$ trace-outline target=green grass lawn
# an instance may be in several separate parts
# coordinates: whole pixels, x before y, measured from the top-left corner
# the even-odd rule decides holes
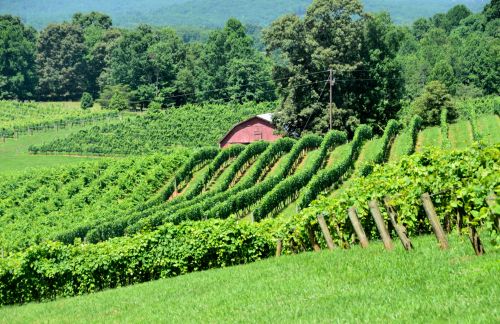
[[[411,135],[408,131],[401,131],[397,136],[394,141],[393,145],[391,147],[389,155],[389,162],[393,162],[398,161],[405,155],[405,151],[406,147],[412,142]]]
[[[196,273],[174,278],[72,298],[60,299],[52,302],[0,308],[0,322],[9,323],[44,322],[62,323],[111,322],[204,322],[257,322],[261,323],[316,322],[384,323],[390,321],[412,323],[445,322],[462,323],[491,323],[500,321],[500,282],[497,277],[500,272],[499,256],[490,246],[486,246],[487,255],[476,257],[467,239],[454,236],[449,238],[451,248],[447,251],[440,251],[433,236],[414,238],[414,251],[406,253],[398,243],[395,251],[385,252],[380,243],[372,243],[366,251],[356,247],[346,250],[327,251],[275,258],[247,265]]]
[[[468,147],[473,143],[472,130],[469,120],[462,120],[455,123],[449,125],[449,138],[451,145],[452,149],[464,149]]]
[[[358,158],[356,162],[355,163],[355,168],[356,170],[363,166],[364,165],[369,163],[373,161],[379,149],[379,145],[381,144],[382,139],[380,138],[375,138],[366,142],[363,146],[361,150]]]
[[[441,128],[437,126],[431,127],[425,129],[419,133],[417,141],[415,151],[419,152],[425,149],[434,147],[441,148],[442,144]]]
[[[477,119],[477,123],[478,131],[482,137],[483,140],[488,144],[492,145],[500,142],[500,118],[495,115],[490,115],[486,116],[482,116]]]
[[[338,146],[334,149],[330,154],[327,164],[327,168],[331,166],[337,161],[343,160],[350,152],[351,146],[353,146],[349,143]]]
[[[34,132],[33,135],[22,135],[17,139],[6,139],[6,143],[0,142],[0,174],[11,174],[15,172],[23,171],[29,168],[33,168],[50,167],[75,163],[93,159],[97,157],[81,157],[73,156],[51,155],[33,155],[28,152],[29,146],[42,144],[54,140],[55,138],[67,136],[72,133],[84,128],[84,126],[76,126],[58,130],[50,130],[38,132]]]

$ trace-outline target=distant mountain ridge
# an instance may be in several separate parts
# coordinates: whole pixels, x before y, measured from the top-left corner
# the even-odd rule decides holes
[[[265,26],[278,17],[286,13],[303,14],[312,0],[254,0],[250,1],[236,0],[90,0],[0,0],[0,13],[20,16],[24,22],[38,29],[45,27],[48,23],[56,23],[69,20],[74,13],[79,12],[99,11],[110,15],[113,19],[115,25],[121,27],[131,27],[143,23],[160,26],[180,26],[217,27],[222,25],[230,17],[236,17],[245,23]],[[367,12],[389,11],[394,21],[401,24],[408,24],[420,17],[429,17],[436,13],[445,11],[457,4],[464,4],[474,11],[480,11],[489,0],[363,0]]]

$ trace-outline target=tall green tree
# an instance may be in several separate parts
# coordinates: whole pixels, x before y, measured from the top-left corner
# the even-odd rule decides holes
[[[84,38],[84,42],[86,49],[85,59],[86,65],[86,91],[90,92],[96,98],[100,89],[99,82],[99,78],[107,66],[111,50],[115,42],[119,35],[119,31],[112,29],[112,19],[107,15],[97,12],[92,12],[87,14],[77,13],[72,17],[72,24],[78,27],[82,30]]]
[[[72,19],[72,23],[77,25],[84,30],[90,27],[96,27],[102,29],[108,29],[112,27],[112,21],[111,17],[105,14],[93,11],[87,14],[81,13],[77,13],[73,15]]]
[[[349,78],[351,74],[361,63],[362,34],[364,19],[364,15],[361,3],[357,1],[343,0],[315,0],[307,10],[304,18],[294,15],[287,15],[277,19],[263,33],[263,37],[266,44],[268,53],[274,56],[277,63],[274,68],[274,75],[278,80],[279,92],[282,98],[282,104],[275,117],[277,124],[291,135],[299,135],[305,130],[311,130],[317,132],[324,132],[328,127],[328,108],[324,94],[325,82],[327,75],[326,70],[332,68],[339,79],[344,78]],[[337,128],[346,128],[346,119],[353,115],[350,107],[345,107],[340,102],[345,89],[336,88],[336,102],[335,119],[340,121]]]
[[[29,99],[33,98],[36,81],[35,59],[36,37],[36,33],[34,29],[24,26],[19,18],[8,15],[0,16],[0,99]]]
[[[491,0],[491,2],[484,7],[483,13],[487,19],[489,21],[500,18],[500,0]]]
[[[212,32],[204,48],[202,60],[203,79],[200,95],[203,100],[218,101],[226,101],[231,100],[241,102],[250,100],[259,101],[273,100],[275,96],[273,92],[274,86],[271,80],[271,63],[265,57],[254,48],[254,42],[251,37],[247,35],[246,29],[240,21],[233,18],[228,20],[224,28],[220,30]]]
[[[472,15],[472,11],[469,9],[464,5],[457,5],[452,8],[446,13],[447,23],[447,32],[451,31],[451,29],[455,28],[459,25],[461,21],[471,15]]]
[[[382,124],[397,112],[402,91],[400,68],[394,60],[403,34],[393,26],[388,15],[372,17],[365,14],[360,1],[340,0],[314,0],[303,18],[293,15],[284,16],[274,22],[263,32],[268,53],[275,58],[274,76],[279,80],[279,92],[282,97],[282,104],[276,116],[276,122],[291,135],[299,135],[305,130],[316,132],[325,132],[329,126],[328,91],[325,82],[328,76],[327,69],[333,69],[336,80],[334,91],[333,127],[351,132],[362,122]]]
[[[402,74],[402,66],[395,59],[402,41],[405,36],[404,32],[393,24],[388,13],[383,13],[367,17],[364,26],[362,48],[361,52],[362,62],[352,74],[352,80],[343,83],[350,86],[341,104],[345,107],[353,107],[355,117],[359,123],[373,125],[376,132],[381,132],[389,120],[394,118],[401,107],[401,101],[404,95],[404,82]],[[353,131],[352,127],[358,125],[354,124],[348,130]],[[345,121],[350,126],[349,119]]]
[[[85,61],[86,49],[84,42],[84,36],[82,30],[77,26],[65,22],[64,24],[50,25],[42,31],[38,40],[36,61],[39,80],[37,87],[37,92],[42,100],[79,100],[86,87],[86,65]]]
[[[133,30],[125,31],[121,37],[117,40],[116,44],[112,50],[110,61],[110,70],[108,83],[113,85],[122,84],[129,85],[132,90],[137,91],[141,86],[141,91],[145,89],[144,86],[149,85],[154,86],[155,92],[155,96],[160,95],[166,101],[171,97],[176,96],[175,83],[177,74],[184,63],[186,54],[185,45],[172,29],[166,29],[154,30],[149,26],[143,25]],[[146,106],[150,102],[141,102]]]
[[[412,105],[413,113],[421,116],[425,125],[438,125],[440,122],[441,109],[447,108],[449,120],[456,118],[456,113],[451,99],[451,95],[445,85],[438,81],[432,81],[426,85],[422,94],[417,98]]]

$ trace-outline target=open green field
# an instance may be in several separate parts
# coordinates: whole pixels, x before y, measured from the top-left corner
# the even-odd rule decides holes
[[[355,169],[358,169],[365,164],[372,162],[374,159],[381,141],[381,138],[375,138],[366,142],[363,146],[356,162],[355,163]]]
[[[488,144],[494,144],[500,142],[500,118],[496,115],[489,115],[487,116],[482,116],[477,119],[478,131],[481,136],[483,141]]]
[[[23,171],[29,168],[42,168],[74,164],[84,161],[95,160],[99,157],[85,156],[71,156],[62,154],[58,155],[34,155],[29,153],[28,148],[32,145],[38,145],[52,141],[58,138],[68,136],[89,126],[75,126],[59,130],[53,129],[37,132],[32,135],[20,135],[19,138],[11,139],[6,139],[6,143],[0,142],[0,174],[7,175]]]
[[[440,251],[433,236],[420,237],[413,239],[415,250],[407,253],[398,243],[394,252],[385,252],[380,242],[373,242],[366,251],[357,246],[347,250],[328,251],[275,258],[247,265],[196,273],[74,298],[67,298],[45,303],[0,308],[0,322],[7,323],[45,322],[49,323],[124,322],[257,322],[261,323],[278,322],[347,322],[382,323],[390,321],[420,323],[436,322],[491,323],[500,320],[500,310],[498,303],[500,296],[500,283],[497,279],[500,269],[499,254],[486,245],[487,254],[481,257],[474,256],[468,239],[453,234],[449,239],[451,248],[447,251]]]
[[[437,127],[430,127],[423,130],[419,133],[415,149],[416,152],[421,152],[422,150],[434,147],[441,147],[442,143],[441,128]]]
[[[456,123],[450,124],[449,129],[448,137],[450,141],[452,149],[464,149],[468,147],[472,144],[473,140],[472,133],[472,129],[469,121],[465,120],[461,120]]]

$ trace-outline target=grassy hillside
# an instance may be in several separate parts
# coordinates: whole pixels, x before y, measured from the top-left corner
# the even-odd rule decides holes
[[[123,121],[110,123],[103,126],[97,126],[87,130],[83,130],[64,139],[59,139],[31,149],[35,152],[54,152],[102,154],[142,154],[160,151],[164,151],[169,147],[179,145],[189,147],[218,146],[221,138],[237,123],[250,117],[260,114],[274,111],[275,105],[271,103],[248,103],[241,105],[218,105],[214,104],[198,105],[188,105],[177,108],[172,108],[165,111],[139,116],[129,117]]]
[[[229,17],[236,17],[244,22],[265,26],[278,17],[286,13],[293,13],[302,14],[311,2],[310,0],[258,0],[254,1],[232,0],[152,0],[140,1],[136,0],[120,1],[116,0],[102,1],[92,0],[86,1],[66,0],[62,6],[60,0],[49,0],[41,2],[33,0],[20,0],[14,1],[0,0],[0,13],[8,13],[21,16],[25,22],[38,28],[45,26],[50,23],[59,22],[70,19],[75,12],[101,11],[111,15],[116,25],[121,26],[135,26],[141,23],[157,25],[184,26],[204,26],[215,27],[222,26]],[[487,1],[485,0],[415,0],[362,0],[368,12],[389,11],[397,23],[409,23],[420,17],[428,17],[439,12],[444,12],[453,6],[460,3],[465,4],[474,11],[480,11]]]
[[[39,145],[50,142],[58,138],[68,136],[85,128],[85,126],[81,126],[57,130],[53,129],[35,133],[34,135],[23,135],[15,139],[7,139],[4,143],[0,138],[0,174],[8,175],[25,171],[27,169],[36,169],[48,167],[53,167],[65,165],[77,164],[83,161],[92,161],[99,157],[83,156],[76,156],[54,155],[46,156],[30,154],[28,150],[31,145]]]
[[[428,236],[414,239],[414,251],[407,253],[399,244],[393,252],[385,252],[380,242],[373,242],[368,249],[363,250],[357,246],[347,250],[328,251],[275,258],[248,265],[191,274],[74,298],[65,298],[52,302],[0,308],[0,323],[20,323],[45,321],[61,323],[114,322],[263,322],[350,322],[383,323],[395,321],[400,322],[445,322],[478,323],[495,322],[500,316],[497,303],[500,296],[500,283],[497,279],[500,266],[497,253],[487,246],[489,253],[481,257],[475,257],[467,238],[451,235],[449,239],[451,247],[450,251],[439,251],[434,237]]]
[[[431,230],[421,206],[420,194],[427,191],[435,195],[434,203],[441,222],[449,224],[451,231],[458,226],[485,224],[479,230],[484,241],[490,236],[499,243],[492,226],[495,215],[489,211],[485,198],[494,189],[498,196],[498,147],[453,152],[437,150],[405,158],[399,163],[376,168],[368,177],[353,178],[348,189],[340,199],[320,199],[297,215],[271,217],[275,208],[288,202],[304,186],[303,179],[312,165],[325,164],[316,157],[327,155],[329,141],[322,140],[318,150],[310,151],[320,144],[314,135],[295,142],[280,141],[282,147],[269,145],[254,165],[237,185],[224,191],[224,184],[231,186],[231,179],[225,171],[219,173],[216,166],[230,160],[239,149],[241,154],[227,165],[227,170],[238,170],[237,165],[247,165],[250,156],[267,143],[256,143],[241,151],[238,146],[222,151],[214,159],[212,150],[193,154],[188,163],[155,194],[143,189],[157,187],[159,181],[150,182],[151,177],[143,177],[138,186],[133,178],[134,168],[125,172],[98,172],[98,181],[93,181],[90,186],[80,186],[89,180],[86,174],[62,172],[40,178],[28,176],[0,183],[1,218],[8,223],[2,233],[21,242],[29,243],[38,235],[33,232],[43,225],[48,234],[54,224],[72,218],[71,226],[79,226],[57,236],[64,243],[42,241],[51,235],[41,235],[42,242],[17,253],[3,249],[8,254],[0,260],[0,304],[9,304],[51,299],[56,297],[77,295],[214,268],[253,262],[273,255],[278,237],[283,240],[284,253],[289,254],[311,249],[311,234],[320,245],[325,246],[316,222],[316,215],[324,214],[336,245],[344,247],[353,246],[357,241],[347,220],[346,210],[355,204],[364,229],[371,240],[378,240],[378,235],[365,206],[369,198],[390,196],[400,211],[399,219],[412,239]],[[211,160],[209,167],[211,176],[202,176],[208,181],[218,174],[228,180],[188,200],[184,194],[166,202],[179,184],[188,181],[191,171],[205,159]],[[87,203],[94,207],[132,203],[134,209],[112,212],[108,222],[95,225],[86,221],[92,213],[77,215],[61,213],[55,218],[43,211],[56,210],[67,195],[75,197],[67,200],[71,208]],[[257,182],[264,167],[279,159],[278,151],[286,155],[276,174]],[[258,222],[238,220],[256,207],[260,210],[254,217]],[[121,191],[128,192],[127,188],[143,188],[131,191],[132,200],[121,196]],[[457,206],[467,211],[457,222]],[[15,236],[8,234],[16,228],[20,229]],[[360,142],[353,141],[352,147],[360,147]],[[281,181],[277,174],[286,175]],[[487,247],[488,254],[496,251]],[[138,221],[141,216],[149,222]],[[22,229],[30,230],[24,236]],[[145,205],[140,204],[149,196]]]
[[[0,224],[4,230],[0,236],[0,246],[7,250],[15,250],[48,239],[57,239],[70,243],[79,238],[92,242],[154,229],[168,222],[177,224],[183,221],[213,218],[227,218],[235,214],[239,217],[253,216],[259,219],[278,215],[289,216],[306,207],[322,192],[330,190],[349,178],[369,174],[373,164],[381,164],[387,160],[396,161],[415,150],[411,128],[402,128],[392,121],[384,136],[370,140],[372,134],[367,127],[359,127],[359,134],[346,146],[343,134],[332,132],[327,137],[307,136],[296,142],[286,139],[271,144],[258,142],[249,146],[233,146],[229,149],[219,150],[215,148],[197,151],[186,161],[186,150],[177,150],[166,156],[150,156],[113,161],[107,160],[84,167],[84,171],[77,172],[82,166],[68,167],[29,174],[3,182],[4,198],[0,206],[7,217],[0,218]],[[170,111],[169,118],[162,118],[156,137],[140,133],[141,128],[151,131],[151,127],[144,126],[139,122],[149,122],[147,117],[139,117],[116,125],[116,130],[102,135],[98,126],[47,145],[72,145],[83,148],[101,138],[102,145],[108,144],[112,149],[113,142],[106,139],[111,136],[119,140],[116,149],[133,147],[133,143],[143,144],[137,147],[153,147],[148,143],[163,143],[169,140],[174,144],[184,144],[182,136],[173,137],[169,134],[190,135],[191,141],[203,140],[201,131],[193,132],[198,124],[196,114],[191,114],[192,109]],[[465,126],[470,122],[463,120],[449,126],[449,136],[452,149],[462,149],[472,144],[472,136]],[[498,116],[481,117],[477,127],[485,143],[498,143]],[[434,127],[419,131],[416,127],[416,151],[434,147],[441,130]],[[60,158],[56,156],[33,155],[41,161]],[[25,218],[15,215],[28,215],[29,224],[39,224],[28,228]],[[195,108],[199,116],[208,108]],[[224,106],[212,106],[216,109],[228,109]],[[179,130],[179,122],[184,127]]]
[[[113,121],[117,121],[117,113],[101,110],[97,107],[86,111],[82,111],[78,102],[42,103],[22,103],[11,101],[0,101],[0,174],[9,175],[13,173],[23,171],[29,168],[40,168],[78,163],[82,161],[95,160],[95,157],[70,156],[59,155],[47,156],[37,156],[29,153],[29,147],[51,142],[58,138],[63,138],[92,126],[98,126]]]

